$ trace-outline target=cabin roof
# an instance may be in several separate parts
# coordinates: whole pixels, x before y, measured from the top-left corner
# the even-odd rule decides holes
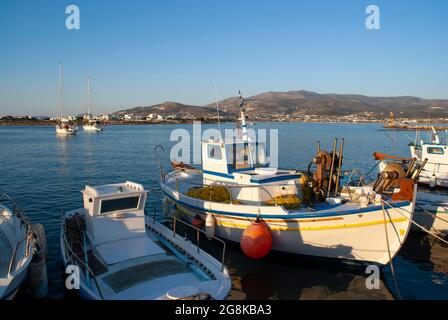
[[[91,197],[99,197],[109,195],[116,195],[117,193],[122,194],[140,192],[145,192],[143,185],[127,181],[127,182],[123,183],[113,184],[109,184],[98,186],[86,186],[82,193],[86,194]]]

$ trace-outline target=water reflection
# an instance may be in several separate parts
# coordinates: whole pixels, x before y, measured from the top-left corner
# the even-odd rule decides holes
[[[398,257],[394,260],[394,264],[396,271],[396,278],[398,285],[397,290],[393,284],[393,277],[389,267],[384,268],[384,273],[386,282],[396,296],[398,291],[403,299],[448,299],[448,245],[430,236],[420,232],[411,232],[406,241]]]

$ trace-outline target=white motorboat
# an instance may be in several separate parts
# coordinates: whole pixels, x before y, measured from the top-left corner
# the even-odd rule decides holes
[[[27,275],[29,265],[33,257],[35,243],[31,225],[19,206],[5,193],[0,196],[0,299],[12,299],[21,285]]]
[[[306,173],[296,170],[267,167],[267,158],[263,144],[254,142],[248,138],[246,130],[244,100],[240,96],[242,138],[225,141],[219,139],[203,140],[202,145],[202,171],[182,164],[176,164],[174,170],[166,174],[161,170],[161,189],[165,195],[163,208],[169,208],[169,203],[175,204],[186,220],[197,225],[203,225],[209,233],[225,239],[240,243],[244,253],[253,258],[261,258],[271,250],[309,256],[371,263],[386,264],[399,252],[408,234],[415,205],[416,185],[413,180],[405,177],[398,179],[393,171],[385,171],[374,186],[366,186],[339,188],[339,179],[342,157],[342,147],[337,155],[335,143],[332,153],[319,150],[312,164],[316,166],[316,171]]]
[[[63,260],[65,264],[78,266],[81,274],[80,281],[80,295],[86,299],[131,300],[209,299],[224,299],[230,291],[231,284],[228,272],[223,263],[218,261],[187,239],[180,236],[154,219],[146,217],[148,221],[145,229],[145,206],[147,193],[142,185],[130,182],[92,187],[88,186],[82,191],[84,206],[64,213],[60,237]]]
[[[101,122],[97,120],[92,118],[91,113],[91,89],[90,85],[91,79],[89,75],[87,82],[87,113],[85,117],[84,118],[84,123],[83,127],[84,131],[91,132],[99,132],[103,131],[104,127],[105,126],[101,124]]]

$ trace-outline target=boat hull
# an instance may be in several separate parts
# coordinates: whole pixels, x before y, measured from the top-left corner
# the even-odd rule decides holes
[[[28,273],[28,269],[29,261],[27,261],[24,267],[22,267],[20,271],[16,273],[7,286],[6,290],[4,291],[3,295],[0,296],[0,300],[10,300],[14,298],[21,285],[25,279]],[[31,260],[31,258],[28,259]]]
[[[91,132],[99,132],[103,131],[103,128],[101,127],[86,125],[84,125],[83,128],[84,131]]]
[[[433,187],[448,188],[448,174],[445,172],[431,172],[423,170],[419,176],[417,182],[422,185],[430,187]]]
[[[439,233],[448,234],[448,198],[442,195],[432,194],[424,192],[417,192],[417,201],[414,216],[414,221],[421,226],[428,230],[435,231]],[[422,231],[422,229],[416,226],[413,226],[413,230],[418,231]]]
[[[381,206],[343,212],[337,212],[325,211],[319,214],[288,214],[282,207],[261,207],[216,203],[190,198],[173,190],[166,186],[162,185],[165,194],[176,206],[187,221],[191,222],[198,213],[205,222],[206,214],[212,214],[214,219],[215,233],[219,237],[239,243],[244,230],[257,218],[257,213],[249,214],[252,210],[259,211],[260,215],[270,228],[273,241],[272,250],[294,254],[378,264],[383,265],[396,255],[402,246],[409,232],[415,202],[402,202],[387,210],[385,220]],[[263,214],[263,210],[270,210],[270,213]],[[387,231],[388,243],[386,239],[386,229]],[[287,213],[283,215],[280,210]]]
[[[72,135],[76,134],[76,131],[71,129],[60,128],[56,128],[56,134],[63,135]]]
[[[145,221],[145,229],[147,233],[152,233],[164,238],[178,248],[180,248],[189,254],[191,254],[192,259],[196,260],[204,266],[208,266],[217,279],[209,285],[208,289],[213,299],[218,300],[225,299],[231,290],[231,282],[229,272],[225,266],[221,271],[219,262],[207,253],[201,249],[200,250],[188,240],[181,237],[173,237],[173,232],[155,220],[149,219],[151,221]],[[101,300],[105,299],[95,290],[89,287],[86,283],[84,275],[81,276],[77,292],[83,300]],[[60,234],[60,245],[62,258],[64,266],[66,267],[73,264],[68,255],[68,249],[65,241],[64,240],[64,227],[61,225]],[[69,213],[64,216],[68,217]]]

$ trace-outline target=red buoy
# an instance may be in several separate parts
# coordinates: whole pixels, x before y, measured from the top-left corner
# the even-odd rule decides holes
[[[204,223],[204,222],[199,215],[196,215],[194,219],[192,221],[192,225],[197,228],[201,229]]]
[[[257,220],[245,229],[241,237],[240,244],[242,250],[245,255],[253,259],[259,259],[265,257],[270,251],[272,247],[272,237],[269,229],[267,225],[263,222]]]

